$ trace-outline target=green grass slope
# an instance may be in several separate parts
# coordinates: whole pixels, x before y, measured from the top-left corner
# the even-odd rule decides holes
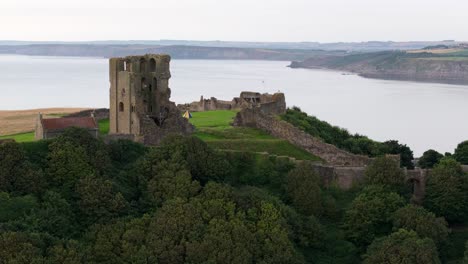
[[[284,140],[275,138],[257,129],[241,127],[234,127],[230,125],[237,112],[233,111],[220,110],[218,111],[196,112],[192,113],[193,118],[189,120],[196,128],[195,135],[206,142],[213,148],[225,151],[233,151],[259,153],[266,153],[279,156],[287,156],[302,160],[314,160],[319,161],[319,158],[295,146]]]

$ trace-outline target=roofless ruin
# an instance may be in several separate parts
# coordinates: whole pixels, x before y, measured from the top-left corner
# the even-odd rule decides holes
[[[130,56],[122,58],[111,58],[109,63],[110,83],[110,131],[111,137],[118,138],[128,138],[149,145],[156,145],[168,134],[190,134],[193,130],[193,126],[188,123],[174,103],[170,101],[171,91],[169,87],[170,71],[170,61],[171,59],[169,55],[160,55],[149,54],[142,56]]]

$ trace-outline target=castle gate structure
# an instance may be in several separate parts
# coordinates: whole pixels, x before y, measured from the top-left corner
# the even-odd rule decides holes
[[[181,113],[177,108],[174,103],[169,100],[171,93],[169,86],[170,72],[170,55],[148,54],[143,56],[130,56],[122,58],[111,58],[109,63],[110,91],[110,135],[117,137],[126,137],[148,145],[156,145],[166,136],[173,133],[180,134],[188,134],[193,131],[193,127],[183,118]]]

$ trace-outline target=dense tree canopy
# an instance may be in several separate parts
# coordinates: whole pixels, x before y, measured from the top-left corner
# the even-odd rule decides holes
[[[408,231],[404,229],[401,229],[396,232],[386,237],[375,240],[368,248],[363,263],[368,264],[380,263],[393,264],[441,264],[435,244],[430,238],[421,238],[413,231]]]
[[[431,149],[423,153],[423,155],[419,160],[418,164],[421,168],[425,169],[429,169],[434,167],[434,166],[445,156],[436,151]]]
[[[455,150],[454,155],[453,155],[456,160],[462,164],[467,165],[468,165],[468,140],[459,144]]]
[[[388,191],[388,190],[381,186],[369,186],[364,189],[354,200],[345,215],[344,227],[347,238],[358,246],[362,248],[370,244],[376,237],[387,234],[392,230],[392,220],[391,218],[394,212],[405,205],[404,199],[396,193]]]
[[[0,144],[0,263],[266,263],[360,263],[360,256],[372,242],[365,261],[386,258],[394,253],[393,247],[384,252],[379,245],[396,245],[394,237],[381,238],[402,227],[418,235],[401,235],[403,243],[417,243],[411,249],[416,252],[425,249],[421,259],[428,260],[435,256],[430,245],[433,239],[438,247],[447,241],[447,229],[443,220],[419,207],[411,206],[392,188],[402,184],[401,171],[395,162],[380,158],[368,168],[366,176],[368,187],[358,186],[346,192],[331,184],[325,186],[309,162],[296,163],[286,158],[242,152],[221,152],[213,150],[198,138],[175,136],[167,138],[157,147],[147,147],[131,141],[119,140],[106,144],[83,130],[72,128],[56,139],[23,144],[13,143]],[[433,173],[444,179],[431,182],[430,204],[437,216],[447,215],[438,211],[450,198],[446,178],[460,184],[465,177],[454,161],[441,161]],[[369,142],[362,138],[355,146],[370,148]],[[402,256],[412,257],[409,251],[403,250]],[[466,190],[456,184],[455,191]],[[450,212],[458,212],[454,206]]]
[[[301,163],[287,175],[287,191],[292,203],[297,209],[300,212],[306,215],[321,215],[323,209],[322,206],[322,195],[320,185],[320,178],[309,163]]]
[[[412,230],[416,232],[421,238],[429,238],[434,241],[436,245],[440,246],[446,243],[448,239],[449,231],[447,222],[442,218],[436,218],[436,216],[422,207],[414,205],[408,205],[404,207],[399,209],[394,213],[393,218],[393,223],[394,229],[398,229],[402,228],[408,230]]]
[[[365,175],[365,180],[367,184],[376,185],[381,185],[397,191],[401,190],[404,185],[405,181],[405,176],[399,165],[397,160],[390,157],[378,157],[366,168]]]
[[[444,158],[439,163],[431,172],[427,181],[426,192],[426,196],[424,202],[424,206],[437,215],[445,217],[450,222],[464,222],[468,217],[468,176],[464,174],[460,165],[460,164],[451,158]]]

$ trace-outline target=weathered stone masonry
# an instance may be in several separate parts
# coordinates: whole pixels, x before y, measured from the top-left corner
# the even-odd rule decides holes
[[[292,144],[307,151],[312,154],[321,158],[329,165],[337,166],[362,167],[368,165],[372,160],[366,156],[352,154],[338,148],[333,145],[325,143],[319,139],[312,136],[289,123],[279,119],[279,117],[264,113],[261,108],[250,108],[240,111],[234,120],[234,125],[239,126],[246,126],[261,129],[274,136],[288,141]]]
[[[110,138],[130,138],[136,141],[149,145],[156,145],[167,135],[176,133],[185,135],[193,132],[193,126],[189,124],[187,120],[182,117],[181,113],[174,103],[169,100],[171,93],[169,88],[170,70],[170,55],[148,55],[142,56],[130,56],[123,58],[111,58],[109,64],[110,72]]]

